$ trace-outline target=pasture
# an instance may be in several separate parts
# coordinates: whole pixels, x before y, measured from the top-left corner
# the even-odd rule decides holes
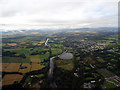
[[[73,65],[73,61],[71,60],[56,60],[55,62],[57,66],[57,67],[67,70],[71,71],[72,70],[74,66]]]

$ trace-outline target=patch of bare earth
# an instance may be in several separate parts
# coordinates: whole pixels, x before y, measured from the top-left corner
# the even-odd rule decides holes
[[[7,43],[7,45],[12,46],[16,46],[18,44],[14,43]]]
[[[3,77],[2,82],[3,87],[5,85],[9,85],[14,84],[15,81],[20,82],[22,80],[23,76],[24,75],[14,74],[7,74]]]

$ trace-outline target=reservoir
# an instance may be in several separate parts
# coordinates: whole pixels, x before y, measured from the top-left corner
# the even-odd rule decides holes
[[[58,56],[60,59],[69,60],[73,58],[73,57],[72,53],[68,53],[64,52],[62,54]]]

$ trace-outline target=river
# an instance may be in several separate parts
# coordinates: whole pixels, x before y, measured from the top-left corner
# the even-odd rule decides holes
[[[48,73],[48,77],[50,81],[50,86],[54,89],[58,88],[57,87],[57,86],[53,80],[53,76],[54,66],[53,59],[58,56],[53,56],[55,57],[51,57],[50,60],[50,67]],[[49,39],[48,37],[45,43],[45,45],[46,47]]]
[[[47,43],[49,39],[48,37],[45,43],[45,46],[47,46]]]
[[[50,84],[53,89],[57,88],[57,86],[53,80],[53,76],[54,66],[53,60],[56,56],[52,57],[50,59],[50,66],[48,74],[48,77],[50,81]]]

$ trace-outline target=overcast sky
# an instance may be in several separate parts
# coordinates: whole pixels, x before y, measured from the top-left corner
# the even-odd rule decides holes
[[[54,29],[73,28],[92,27],[109,27],[117,26],[118,19],[117,21],[118,15],[118,1],[120,0],[0,0],[0,29],[3,30],[12,30],[31,29],[41,29],[45,28]]]

